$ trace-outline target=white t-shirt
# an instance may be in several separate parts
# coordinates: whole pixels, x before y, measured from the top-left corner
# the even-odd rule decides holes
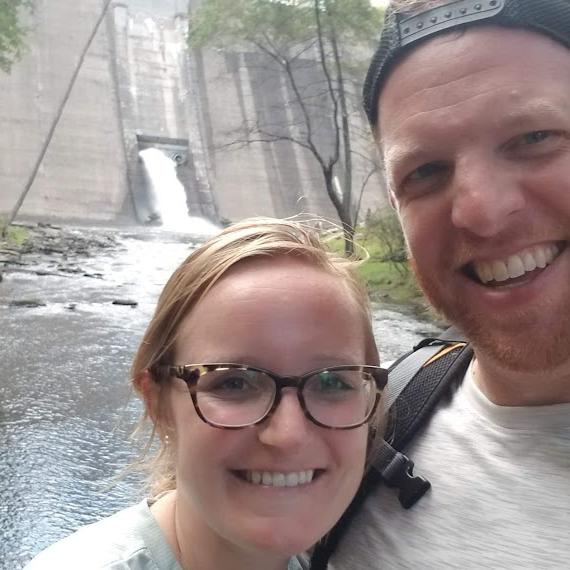
[[[424,433],[405,453],[415,462],[415,473],[427,477],[433,488],[410,510],[401,508],[394,490],[382,486],[368,499],[340,544],[329,566],[330,570],[383,570],[500,569],[557,570],[570,568],[570,404],[533,407],[503,407],[491,403],[474,384],[470,367],[462,384],[449,405],[442,405],[433,417]]]

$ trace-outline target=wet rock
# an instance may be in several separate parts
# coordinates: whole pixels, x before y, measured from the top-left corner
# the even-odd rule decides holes
[[[92,257],[103,250],[113,250],[121,247],[116,236],[108,233],[94,233],[87,230],[74,228],[64,228],[48,224],[24,225],[27,230],[26,240],[21,244],[2,244],[0,251],[0,266],[5,266],[9,272],[10,267],[20,266],[28,266],[38,271],[38,275],[49,275],[70,277],[74,275],[84,275],[85,269],[79,266],[83,259]],[[92,272],[88,277],[99,278],[104,277]],[[37,267],[45,263],[49,267]]]
[[[39,276],[55,276],[59,274],[56,272],[45,270],[40,269],[33,272]]]
[[[65,250],[61,248],[53,247],[41,247],[36,250],[40,253],[41,253],[49,255],[54,254],[64,254]]]
[[[119,305],[135,307],[138,306],[138,302],[133,300],[127,299],[117,299],[112,301],[113,306],[114,305]]]
[[[56,268],[60,271],[66,273],[70,273],[75,274],[84,273],[84,270],[77,266],[61,265],[61,264]]]
[[[0,248],[0,253],[4,256],[10,256],[12,257],[17,256],[21,253],[17,247],[3,246],[5,247]]]
[[[36,299],[16,299],[18,300],[13,300],[9,302],[9,306],[18,307],[33,308],[42,307],[46,306],[46,303],[40,300]]]

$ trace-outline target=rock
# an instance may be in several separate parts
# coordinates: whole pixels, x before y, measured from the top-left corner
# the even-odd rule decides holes
[[[9,306],[20,307],[33,308],[42,307],[46,306],[46,303],[40,300],[34,299],[20,299],[18,300],[13,300],[9,302]]]
[[[133,300],[125,299],[117,299],[113,301],[112,302],[113,305],[119,305],[135,307],[138,306],[138,302]]]
[[[58,270],[65,273],[75,274],[84,273],[83,269],[77,266],[68,266],[60,264],[57,267]]]

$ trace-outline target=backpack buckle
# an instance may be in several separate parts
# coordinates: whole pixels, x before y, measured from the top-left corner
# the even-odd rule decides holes
[[[396,452],[387,465],[380,471],[387,487],[399,489],[398,499],[403,508],[408,509],[414,505],[428,490],[432,484],[426,479],[420,476],[413,474],[414,462],[402,453]]]

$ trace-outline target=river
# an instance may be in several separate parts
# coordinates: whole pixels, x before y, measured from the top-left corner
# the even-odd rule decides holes
[[[18,570],[38,551],[82,525],[96,520],[136,501],[141,495],[141,477],[131,474],[117,481],[116,474],[137,457],[136,449],[130,436],[141,411],[141,404],[130,392],[128,381],[130,361],[152,313],[158,295],[170,273],[191,250],[197,240],[192,237],[138,230],[105,230],[116,242],[112,248],[72,260],[76,267],[67,259],[67,270],[54,270],[54,259],[39,256],[29,265],[5,272],[0,291],[0,570]],[[430,325],[388,308],[377,308],[374,313],[374,330],[384,362],[393,359],[435,329]],[[13,300],[41,300],[42,306],[13,305]],[[136,306],[112,304],[116,300],[135,300]],[[103,230],[81,229],[80,233],[97,235]]]

